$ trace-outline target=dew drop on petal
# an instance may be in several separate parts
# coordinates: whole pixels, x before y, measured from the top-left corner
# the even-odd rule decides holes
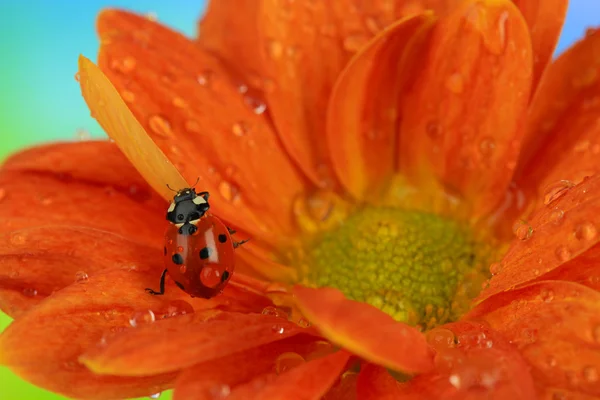
[[[494,276],[500,273],[502,269],[502,264],[498,262],[494,263],[492,263],[489,268],[490,273]]]
[[[125,102],[129,103],[133,103],[135,100],[135,95],[133,92],[126,90],[122,90],[124,91],[120,92],[120,95]]]
[[[571,251],[565,246],[559,246],[556,250],[556,256],[558,257],[559,261],[565,262],[571,259]]]
[[[164,318],[176,317],[177,316],[190,314],[194,313],[194,309],[192,305],[187,302],[183,300],[174,300],[169,302],[167,308]]]
[[[146,324],[151,323],[155,321],[155,313],[151,310],[147,310],[143,311],[138,311],[133,313],[130,318],[129,322],[132,327],[137,327]]]
[[[288,315],[285,311],[279,308],[272,306],[267,306],[262,310],[262,314],[264,315],[268,315],[287,319]]]
[[[304,363],[305,360],[300,354],[292,352],[287,352],[278,356],[275,362],[275,371],[277,374],[281,374],[294,368]]]
[[[129,56],[128,56],[123,59],[121,70],[122,72],[127,73],[133,71],[136,65],[136,61],[133,57]]]
[[[272,331],[279,334],[283,334],[285,332],[285,328],[281,325],[276,324],[271,327]]]
[[[554,293],[553,291],[549,289],[543,288],[540,292],[540,297],[542,300],[543,301],[547,303],[551,302],[554,298]]]
[[[152,394],[148,397],[151,399],[156,399],[160,398],[161,394],[161,392],[157,392],[157,393]]]
[[[83,271],[77,271],[75,275],[75,282],[78,283],[82,283],[87,282],[89,278],[87,273]]]
[[[561,180],[550,184],[545,187],[544,192],[544,204],[547,205],[561,197],[571,188],[576,185],[574,183],[568,180]]]
[[[38,293],[36,289],[32,288],[24,288],[22,292],[24,296],[30,297],[34,297],[37,296]]]
[[[231,389],[229,385],[223,384],[219,384],[217,385],[212,387],[209,391],[212,399],[214,400],[223,399],[229,396],[231,392]]]
[[[598,233],[596,228],[593,224],[589,222],[584,223],[580,224],[575,227],[575,236],[578,240],[585,241],[590,241],[596,238]]]
[[[168,138],[173,137],[173,133],[169,121],[162,116],[158,115],[152,115],[148,121],[149,126],[152,132],[159,136],[164,138]]]
[[[559,225],[563,220],[564,216],[564,212],[562,209],[556,208],[550,213],[549,218],[550,222],[551,222],[556,225]]]
[[[200,85],[205,87],[209,87],[212,81],[213,75],[214,74],[210,71],[206,70],[199,74],[197,80]]]
[[[232,203],[238,203],[240,199],[240,192],[238,187],[232,183],[225,181],[221,181],[218,186],[218,190],[221,195],[226,200]]]
[[[449,378],[449,381],[451,385],[457,389],[460,389],[461,387],[461,380],[459,375],[457,374],[451,374]]]
[[[275,60],[280,59],[283,53],[283,46],[280,41],[273,40],[269,40],[267,43],[267,54],[273,59]]]
[[[453,332],[448,329],[442,328],[434,328],[426,333],[426,338],[429,345],[438,351],[442,349],[450,348],[455,346],[455,336]]]
[[[251,108],[254,113],[258,115],[262,114],[266,111],[267,107],[266,103],[261,99],[249,95],[245,95],[247,96],[244,96],[244,100],[245,104]]]
[[[172,103],[175,107],[182,108],[186,108],[187,106],[187,102],[186,104],[185,100],[180,97],[174,97],[172,101]]]
[[[586,382],[590,383],[594,383],[598,382],[599,378],[599,373],[597,368],[593,366],[588,366],[583,369],[582,374]]]
[[[87,141],[91,139],[91,135],[89,131],[85,129],[81,128],[80,128],[75,131],[75,138],[80,141]]]
[[[486,137],[482,138],[479,145],[479,150],[482,156],[488,156],[493,153],[494,149],[495,151],[496,144],[493,138],[489,137]]]
[[[18,232],[11,234],[9,239],[10,243],[16,246],[23,245],[26,241],[26,239],[24,235]]]
[[[237,121],[239,122],[234,123],[232,127],[232,131],[235,136],[241,137],[247,134],[249,130],[249,129],[248,125],[246,123],[242,121]]]
[[[520,240],[524,241],[530,239],[532,236],[534,231],[532,227],[530,225],[523,223],[516,228],[515,232],[515,236]]]
[[[461,74],[459,73],[454,73],[447,78],[445,82],[445,87],[451,92],[455,94],[459,94],[463,92],[464,86],[464,80]]]

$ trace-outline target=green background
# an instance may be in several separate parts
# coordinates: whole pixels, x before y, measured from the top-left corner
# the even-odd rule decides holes
[[[98,43],[94,30],[94,19],[100,9],[110,6],[124,8],[143,13],[153,12],[160,21],[188,35],[196,34],[196,22],[203,9],[204,1],[177,0],[173,1],[151,0],[140,1],[130,0],[89,0],[81,3],[62,1],[0,0],[0,143],[0,159],[27,145],[56,140],[77,140],[77,131],[83,130],[93,137],[104,137],[103,132],[89,114],[74,78],[77,66],[77,57],[81,53],[95,61]],[[600,24],[600,2],[587,0],[571,0],[568,16],[557,52],[561,52],[576,39],[582,36],[585,28]],[[21,380],[4,367],[0,367],[0,400],[59,399],[63,397],[42,390]],[[10,318],[0,313],[0,332],[10,324]],[[160,399],[171,398],[166,392]]]

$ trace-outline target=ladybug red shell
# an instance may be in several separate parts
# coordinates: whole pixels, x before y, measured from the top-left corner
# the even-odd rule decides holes
[[[235,266],[235,258],[234,249],[246,241],[235,242],[232,237],[233,231],[228,228],[221,220],[214,216],[207,214],[209,207],[208,200],[209,192],[202,192],[197,194],[193,188],[188,188],[178,191],[167,211],[167,219],[170,223],[165,234],[165,243],[163,251],[165,266],[160,283],[160,292],[147,287],[146,291],[154,295],[163,295],[166,272],[181,289],[193,297],[211,298],[219,294],[227,284],[233,273]]]

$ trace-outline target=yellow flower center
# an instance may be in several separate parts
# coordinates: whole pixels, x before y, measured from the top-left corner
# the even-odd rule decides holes
[[[476,296],[489,276],[486,262],[489,257],[488,247],[478,242],[473,231],[468,225],[434,214],[388,207],[377,207],[369,206],[351,215],[333,229],[316,234],[305,250],[303,283],[310,286],[339,288],[350,299],[368,303],[387,313],[397,320],[426,329],[456,319],[468,308],[470,300]]]

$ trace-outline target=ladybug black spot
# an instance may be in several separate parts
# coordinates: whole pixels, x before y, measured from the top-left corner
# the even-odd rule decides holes
[[[211,253],[211,249],[207,247],[202,248],[199,253],[200,258],[204,260],[209,258],[209,257]]]
[[[188,229],[188,234],[193,235],[191,234],[197,233],[195,232],[199,229],[194,225],[190,225]]]
[[[183,257],[178,253],[177,253],[172,256],[172,260],[175,264],[179,265],[183,264]]]
[[[165,246],[164,248],[164,253],[165,257],[167,253],[167,249]]]
[[[175,281],[175,283],[180,289],[185,291],[185,289],[183,285],[179,282]]]
[[[219,234],[218,237],[218,241],[221,243],[225,243],[227,240],[227,236],[224,234]]]
[[[230,275],[228,271],[224,271],[221,277],[221,281],[224,282],[228,279]]]
[[[178,214],[177,217],[178,220],[180,221],[184,219],[184,215],[182,214]]]

